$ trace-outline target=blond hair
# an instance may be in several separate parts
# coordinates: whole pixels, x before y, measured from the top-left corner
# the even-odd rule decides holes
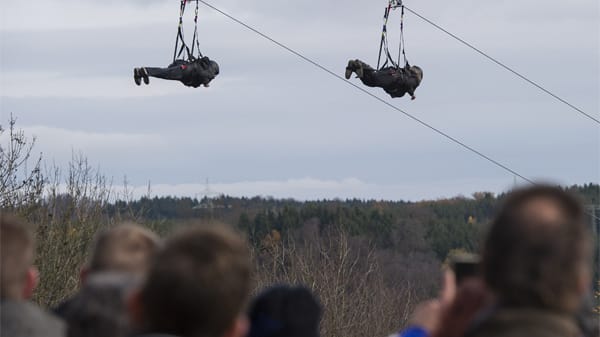
[[[152,258],[159,246],[159,238],[156,234],[141,226],[133,223],[126,223],[98,233],[95,239],[88,264],[89,271],[92,273],[101,272],[121,272],[135,274],[144,274],[149,267]]]
[[[18,218],[8,214],[0,213],[0,299],[14,299],[18,297],[21,288],[26,279],[27,273],[33,263],[34,257],[35,243],[33,231],[30,225]]]

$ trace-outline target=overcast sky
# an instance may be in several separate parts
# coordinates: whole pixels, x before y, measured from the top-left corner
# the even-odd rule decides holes
[[[17,117],[19,126],[38,139],[37,149],[48,160],[64,166],[74,151],[84,153],[103,173],[118,180],[125,175],[136,187],[152,182],[154,194],[195,195],[203,192],[205,179],[210,178],[212,190],[233,195],[266,195],[304,199],[345,197],[396,199],[436,198],[485,190],[500,191],[511,186],[515,177],[320,70],[205,7],[200,9],[200,33],[203,52],[220,63],[221,73],[208,88],[188,88],[179,83],[152,79],[149,86],[135,87],[131,74],[135,66],[166,66],[171,60],[178,14],[178,0],[61,0],[27,1],[0,1],[1,30],[0,124],[6,124],[11,112]],[[390,98],[378,89],[368,90],[528,177],[568,184],[600,181],[600,127],[410,14],[405,19],[408,60],[424,68],[424,79],[415,100]],[[600,119],[600,7],[598,0],[545,1],[523,0],[517,2],[469,0],[441,1],[405,0],[405,4],[523,73]],[[366,0],[244,0],[212,0],[214,4],[342,75],[349,57],[376,64],[384,1]],[[398,12],[390,20],[390,39],[397,38]]]

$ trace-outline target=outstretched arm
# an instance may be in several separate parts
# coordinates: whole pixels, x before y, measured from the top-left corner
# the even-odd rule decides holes
[[[411,96],[411,100],[415,100],[416,98],[415,93],[414,95],[415,88],[411,88],[407,91],[410,96]]]

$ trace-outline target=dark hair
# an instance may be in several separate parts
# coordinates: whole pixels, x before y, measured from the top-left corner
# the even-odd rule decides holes
[[[141,300],[144,319],[143,328],[151,333],[164,333],[187,337],[219,337],[227,331],[243,311],[250,291],[250,254],[246,243],[241,237],[225,226],[213,227],[193,227],[178,233],[167,241],[164,248],[158,253],[141,292]]]
[[[499,213],[493,222],[484,245],[482,261],[483,274],[486,282],[499,298],[502,305],[516,307],[533,307],[550,309],[558,311],[574,311],[579,304],[579,283],[582,270],[589,261],[590,249],[591,244],[588,239],[583,208],[578,199],[558,187],[546,185],[538,185],[517,190],[508,195]],[[553,210],[557,211],[560,216],[554,216],[552,220],[544,219],[543,210],[529,208],[535,200],[552,203]]]
[[[269,288],[258,296],[250,306],[249,315],[251,323],[251,329],[248,337],[319,337],[319,326],[321,315],[321,308],[319,302],[308,288],[302,287],[293,287],[282,285]]]
[[[125,302],[126,296],[132,289],[138,285],[138,279],[126,274],[104,273],[97,273],[89,277],[80,292],[72,299],[64,313],[64,318],[68,326],[67,337],[125,337],[131,334]]]

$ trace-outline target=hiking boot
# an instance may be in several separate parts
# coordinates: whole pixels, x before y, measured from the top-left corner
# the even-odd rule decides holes
[[[345,71],[345,77],[348,81],[350,79],[353,71],[351,71],[353,70],[347,67]]]
[[[149,83],[149,77],[147,72],[145,68],[141,68],[140,67],[139,72],[143,80],[143,81],[147,86]]]
[[[140,69],[138,68],[134,68],[134,81],[137,86],[140,86],[141,84],[141,80]]]
[[[355,67],[354,65],[354,61],[352,60],[351,59],[348,63],[347,68],[346,66],[345,77],[346,79],[350,79]]]
[[[363,67],[362,68],[362,63],[357,60],[357,61],[354,62],[355,67],[355,71],[357,75],[358,78],[362,78],[364,74]]]

